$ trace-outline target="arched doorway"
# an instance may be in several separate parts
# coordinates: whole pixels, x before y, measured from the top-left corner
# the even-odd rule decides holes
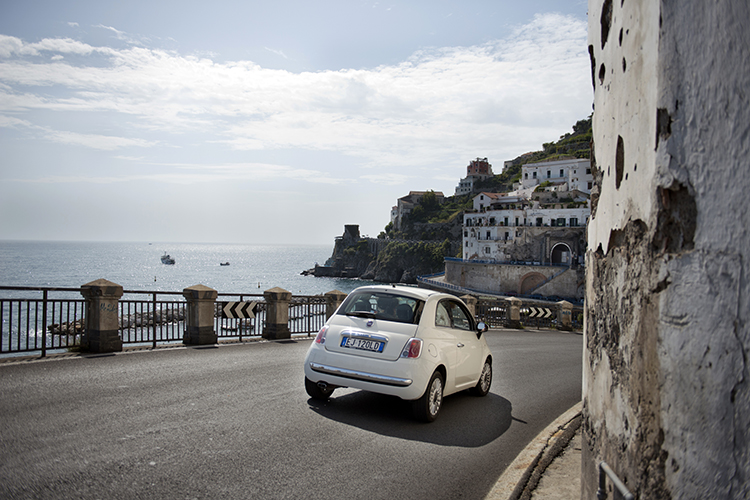
[[[570,248],[567,244],[563,243],[557,243],[552,249],[550,260],[552,264],[562,265],[566,265],[570,266],[572,263],[572,252]]]

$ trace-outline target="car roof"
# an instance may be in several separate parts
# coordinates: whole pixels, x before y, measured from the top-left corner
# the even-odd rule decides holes
[[[408,296],[417,299],[426,300],[430,297],[438,295],[449,297],[454,297],[444,293],[422,288],[394,285],[370,285],[366,286],[360,287],[352,291],[352,293],[359,292],[370,292],[391,293]]]

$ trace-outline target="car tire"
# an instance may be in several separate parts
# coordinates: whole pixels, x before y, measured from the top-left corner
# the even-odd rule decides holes
[[[489,358],[485,360],[485,361],[480,377],[475,387],[471,388],[469,391],[472,395],[481,397],[486,396],[489,392],[492,381],[492,365]]]
[[[442,374],[436,370],[432,376],[423,395],[417,400],[413,401],[413,410],[414,416],[417,420],[425,422],[433,422],[437,417],[442,406],[444,387],[444,382]]]
[[[329,399],[335,388],[329,387],[324,390],[320,388],[317,383],[312,381],[305,377],[305,386],[307,394],[312,398],[318,400],[325,401]]]

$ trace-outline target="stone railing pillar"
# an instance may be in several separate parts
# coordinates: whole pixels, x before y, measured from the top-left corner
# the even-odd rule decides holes
[[[506,300],[508,304],[506,310],[506,326],[509,328],[514,328],[519,329],[523,328],[521,322],[520,311],[522,304],[522,300],[514,297],[511,297]]]
[[[286,339],[291,338],[291,333],[288,326],[289,316],[289,307],[292,295],[292,293],[278,287],[276,287],[264,292],[264,297],[267,305],[266,310],[266,319],[265,326],[262,333],[262,338],[271,340]]]
[[[476,317],[476,309],[477,299],[473,296],[469,295],[465,295],[460,297],[464,302],[467,306],[470,312],[475,319]]]
[[[122,340],[119,334],[118,308],[119,300],[123,294],[123,287],[119,285],[104,279],[99,279],[86,284],[81,287],[81,293],[85,299],[86,308],[85,331],[82,337],[82,349],[86,351],[101,353],[122,351]]]
[[[214,327],[214,318],[216,306],[217,291],[206,286],[200,284],[183,289],[183,295],[187,301],[187,310],[185,331],[183,337],[183,343],[187,345],[197,345],[216,344],[218,340]]]
[[[326,293],[324,295],[326,299],[326,320],[329,319],[343,302],[348,295],[338,290],[334,290]]]
[[[558,329],[568,331],[572,331],[572,313],[573,305],[565,300],[558,302]]]

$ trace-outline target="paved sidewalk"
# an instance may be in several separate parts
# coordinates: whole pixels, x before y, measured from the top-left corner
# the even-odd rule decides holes
[[[580,428],[582,403],[578,403],[546,428],[521,452],[500,478],[485,500],[581,500],[581,433]]]

